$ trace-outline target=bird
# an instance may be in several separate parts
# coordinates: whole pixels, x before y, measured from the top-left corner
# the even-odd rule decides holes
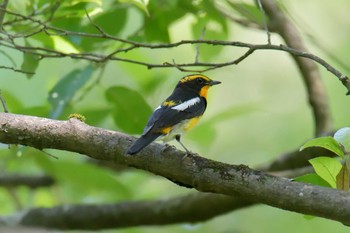
[[[154,141],[160,139],[165,143],[174,139],[184,148],[187,154],[192,154],[184,145],[181,141],[181,136],[196,125],[206,110],[207,104],[207,92],[210,87],[222,83],[219,81],[215,81],[201,74],[191,74],[180,79],[171,95],[156,108],[149,119],[140,138],[136,140],[126,152],[127,154],[132,155],[136,154]]]

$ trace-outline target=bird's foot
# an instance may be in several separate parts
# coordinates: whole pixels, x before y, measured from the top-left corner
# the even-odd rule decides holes
[[[162,153],[166,152],[167,150],[175,148],[173,145],[165,144],[164,145],[161,151],[162,151]]]
[[[183,156],[182,160],[186,159],[188,157],[193,157],[198,155],[198,154],[187,150],[185,155]]]

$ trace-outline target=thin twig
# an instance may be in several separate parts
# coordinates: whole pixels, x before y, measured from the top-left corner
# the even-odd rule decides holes
[[[0,32],[4,29],[2,29],[4,17],[6,12],[6,10],[8,3],[9,0],[3,0],[1,4],[0,5]]]
[[[106,36],[107,34],[101,27],[94,23],[87,11],[88,10],[84,9],[87,17],[89,21],[101,34],[101,35]]]
[[[1,89],[0,92],[0,100],[1,102],[5,113],[8,113],[9,112],[7,107],[6,104],[6,103],[2,96]]]
[[[1,50],[0,49],[0,53],[8,59],[12,64],[12,66],[16,67],[16,63],[12,57],[5,52]]]
[[[34,72],[26,71],[19,69],[17,69],[13,67],[4,66],[0,66],[0,69],[4,69],[13,70],[13,71],[25,74],[35,74]]]
[[[197,44],[196,49],[195,63],[198,63],[200,51],[200,44]],[[203,27],[199,40],[202,40],[204,37],[206,29],[206,27]]]
[[[262,15],[263,26],[265,31],[266,31],[267,36],[267,40],[268,44],[271,44],[271,36],[267,25],[267,21],[264,9],[262,5],[260,0],[257,0],[258,5]]]
[[[239,42],[212,40],[183,40],[178,42],[166,44],[151,44],[143,43],[127,40],[112,36],[107,33],[101,28],[93,22],[89,15],[87,13],[87,17],[100,33],[99,34],[76,32],[70,31],[47,25],[39,20],[34,18],[29,17],[0,8],[1,9],[9,14],[29,20],[40,25],[42,28],[36,31],[26,35],[22,34],[11,35],[12,40],[0,42],[1,45],[24,52],[38,55],[41,59],[48,58],[54,58],[69,57],[73,59],[79,59],[102,63],[111,60],[126,62],[145,66],[149,69],[156,68],[161,68],[172,67],[181,68],[181,71],[190,72],[202,72],[227,66],[234,64],[237,64],[246,58],[255,50],[279,50],[287,52],[295,56],[308,58],[318,63],[323,66],[340,80],[350,93],[350,81],[347,76],[343,74],[325,61],[315,55],[306,52],[291,48],[287,46],[267,44],[262,45]],[[181,64],[182,63],[172,64],[168,62],[164,62],[161,64],[153,64],[136,60],[122,58],[116,56],[120,53],[125,52],[140,48],[157,49],[165,49],[178,47],[182,45],[194,45],[192,44],[198,45],[202,44],[211,45],[224,46],[243,47],[248,48],[249,53],[242,56],[238,59],[229,62],[211,63],[198,62]],[[121,42],[122,43],[131,45],[127,48],[123,49],[119,49],[107,55],[91,53],[66,53],[52,49],[39,47],[23,46],[15,43],[13,39],[16,38],[25,38],[30,35],[30,36],[43,31],[49,36],[53,35],[86,37],[95,38],[102,38]],[[186,69],[183,67],[210,67],[203,69]]]

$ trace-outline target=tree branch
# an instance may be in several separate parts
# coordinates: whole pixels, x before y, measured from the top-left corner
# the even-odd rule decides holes
[[[350,225],[350,194],[346,192],[328,188],[320,187],[292,181],[285,178],[276,177],[254,170],[242,165],[237,166],[222,163],[196,156],[190,156],[182,160],[185,153],[175,149],[154,143],[147,147],[138,156],[125,156],[125,150],[134,142],[133,138],[121,133],[89,126],[73,118],[67,121],[60,121],[43,118],[5,113],[0,113],[0,142],[8,144],[19,144],[31,146],[39,149],[51,148],[81,153],[96,159],[112,161],[146,170],[182,184],[195,188],[200,191],[243,197],[248,201],[267,204],[279,208],[306,214],[332,219]]]
[[[330,128],[327,103],[323,90],[323,86],[319,83],[317,67],[311,61],[305,62],[306,60],[300,58],[307,58],[319,64],[325,68],[338,78],[347,89],[350,94],[350,79],[318,56],[307,52],[300,38],[296,36],[296,30],[288,21],[284,15],[277,17],[283,17],[279,27],[276,29],[289,31],[281,31],[279,34],[290,37],[292,42],[286,39],[287,44],[291,42],[291,46],[266,44],[253,44],[231,41],[207,40],[183,40],[178,42],[166,44],[149,44],[132,41],[116,37],[108,34],[101,29],[99,34],[69,31],[49,25],[33,17],[27,16],[0,8],[4,12],[34,23],[40,28],[32,31],[27,34],[11,34],[2,32],[8,39],[0,37],[0,45],[26,53],[40,56],[41,59],[48,58],[56,58],[69,57],[73,59],[78,59],[96,62],[105,62],[111,60],[131,63],[147,67],[148,69],[157,68],[177,68],[182,71],[191,72],[203,72],[232,65],[238,64],[250,55],[257,50],[277,50],[287,52],[294,56],[298,57],[298,65],[302,68],[302,73],[308,74],[311,78],[305,78],[307,86],[309,89],[311,106],[314,108],[317,132],[327,132],[326,128]],[[215,46],[242,47],[249,49],[243,55],[230,61],[216,63],[210,62],[204,62],[182,63],[175,64],[168,61],[161,64],[157,64],[124,58],[116,56],[139,48],[150,49],[165,49],[174,48],[185,45],[198,45],[203,44]],[[114,50],[108,54],[88,53],[67,53],[53,49],[41,47],[28,46],[24,46],[15,42],[15,38],[27,38],[42,32],[45,32],[47,36],[72,36],[104,39],[119,42],[130,47]],[[272,4],[274,8],[270,9],[264,6],[264,2],[270,0],[260,1],[270,17],[271,12],[277,10],[278,15],[282,12]],[[205,67],[200,69],[188,69],[184,67]],[[292,39],[293,35],[298,39]],[[320,96],[320,98],[315,97]]]
[[[307,91],[310,105],[313,111],[315,126],[315,135],[318,136],[328,133],[332,128],[332,120],[328,104],[328,102],[324,86],[321,79],[319,71],[315,63],[314,63],[309,60],[303,59],[302,56],[293,56],[294,59],[302,75]],[[294,26],[284,14],[283,11],[279,8],[274,0],[261,0],[264,9],[270,19],[270,27],[273,27],[282,37],[288,46],[297,50],[307,52],[307,50],[297,30]],[[339,80],[346,86],[350,85],[345,77],[338,76]]]
[[[39,227],[51,229],[70,230],[96,230],[136,226],[147,225],[162,225],[183,222],[193,223],[206,220],[218,215],[223,214],[232,210],[248,206],[250,203],[246,201],[223,195],[204,193],[195,193],[180,197],[166,200],[152,201],[143,201],[127,202],[115,204],[93,205],[67,205],[50,208],[36,208],[21,212],[14,215],[0,218],[0,226],[22,226]]]
[[[6,11],[7,6],[8,4],[8,0],[3,0],[1,4],[0,5],[0,33],[3,29],[2,30],[3,25],[3,22]]]
[[[41,187],[45,187],[52,186],[55,182],[55,181],[52,177],[44,175],[31,176],[25,175],[17,175],[1,174],[0,177],[0,186],[9,187],[25,186],[33,189]]]

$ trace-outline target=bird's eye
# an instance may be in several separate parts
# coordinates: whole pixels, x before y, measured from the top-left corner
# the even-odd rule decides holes
[[[195,81],[199,84],[203,84],[204,83],[204,79],[200,78],[199,78]]]

